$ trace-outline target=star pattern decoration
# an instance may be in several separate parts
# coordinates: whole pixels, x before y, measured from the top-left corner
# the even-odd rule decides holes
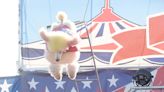
[[[1,92],[9,92],[9,88],[13,85],[12,84],[8,84],[6,80],[5,79],[3,84],[0,84]]]
[[[56,87],[56,89],[60,89],[58,88],[64,89],[63,85],[67,82],[65,81],[57,81],[56,83],[55,81]]]
[[[32,80],[27,83],[30,85],[30,89],[34,88],[32,89],[36,90],[36,85],[40,82],[36,82],[34,79],[33,77]]]
[[[116,78],[115,77],[113,74],[111,79],[107,79],[110,83],[109,87],[113,87],[111,86],[117,87],[116,82],[119,80]]]
[[[91,88],[91,85],[92,81],[89,81],[88,77],[87,76],[86,81],[82,81],[82,82],[84,85],[83,84],[83,89],[87,88]]]

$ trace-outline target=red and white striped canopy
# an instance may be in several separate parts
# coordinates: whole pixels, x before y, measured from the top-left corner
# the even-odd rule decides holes
[[[109,6],[109,2],[110,1],[106,0],[105,6],[102,10],[100,14],[94,18],[89,22],[85,25],[79,28],[78,31],[80,35],[83,39],[80,45],[83,52],[84,51],[90,51],[90,48],[89,43],[87,38],[88,38],[87,30],[88,30],[91,41],[92,47],[94,51],[106,52],[115,50],[118,47],[114,40],[112,39],[113,35],[120,33],[120,32],[130,28],[136,27],[137,25],[126,20],[120,17],[115,13],[112,10]]]

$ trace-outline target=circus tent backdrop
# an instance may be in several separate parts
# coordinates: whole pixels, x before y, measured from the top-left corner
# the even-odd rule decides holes
[[[89,55],[87,55],[88,57],[83,56],[83,54],[87,54],[90,50],[91,49],[89,45],[88,39],[89,39],[87,32],[88,30],[91,41],[92,47],[94,51],[95,58],[99,61],[103,63],[109,64],[112,60],[111,61],[111,57],[113,53],[119,46],[117,43],[113,38],[114,35],[125,31],[126,30],[131,29],[139,26],[135,24],[130,22],[127,20],[122,18],[115,13],[113,11],[111,7],[109,7],[109,1],[107,0],[106,1],[105,5],[101,12],[97,16],[87,23],[82,27],[77,30],[79,33],[82,39],[83,39],[80,45],[81,47],[81,52],[82,50],[81,56],[82,54],[81,58],[86,58],[84,59],[80,59],[80,61],[87,61],[89,57],[93,57]]]
[[[109,0],[106,0],[104,6],[100,12],[100,13],[89,21],[87,22],[83,22],[79,23],[82,25],[77,25],[77,31],[81,37],[82,39],[81,43],[79,45],[81,48],[81,55],[79,61],[82,67],[91,66],[93,66],[93,59],[94,57],[98,68],[122,67],[126,66],[127,67],[155,67],[160,65],[158,64],[163,64],[163,51],[148,49],[144,46],[148,45],[149,40],[147,36],[149,35],[146,35],[150,33],[153,31],[149,31],[149,26],[156,26],[156,24],[150,23],[149,22],[144,26],[140,26],[127,20],[128,19],[123,18],[115,13],[114,12],[110,6],[110,4]],[[44,57],[44,52],[45,46],[43,41],[38,40],[38,41],[31,42],[27,43],[21,45],[21,52],[22,58],[20,58],[22,62],[20,63],[25,67],[32,68],[36,69],[36,67],[43,68],[41,69],[46,69],[48,63],[46,61]],[[30,36],[23,34],[22,35],[22,41],[25,41],[25,39],[30,39]],[[91,48],[93,49],[93,57],[91,53],[91,52]],[[150,16],[147,20],[147,21],[152,18]],[[26,10],[22,10],[23,15],[25,11]],[[89,44],[89,39],[91,42],[91,46]],[[25,27],[25,23],[21,25]],[[158,34],[162,34],[159,32],[155,33]],[[21,17],[25,20],[27,18]],[[25,31],[27,30],[23,29],[21,29]],[[75,23],[78,24],[79,22]],[[25,33],[27,32],[22,32]],[[161,47],[164,45],[160,46]]]

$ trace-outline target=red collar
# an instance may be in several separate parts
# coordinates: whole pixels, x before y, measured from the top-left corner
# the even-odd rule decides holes
[[[77,46],[71,46],[65,51],[68,52],[74,52],[78,51],[78,50]]]

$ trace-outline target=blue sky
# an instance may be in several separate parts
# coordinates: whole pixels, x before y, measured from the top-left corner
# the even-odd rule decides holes
[[[89,0],[89,3],[85,19],[84,18],[85,11],[87,7],[87,4],[88,0],[20,0],[21,2],[21,17],[22,15],[21,22],[21,31],[23,32],[22,39],[23,43],[26,43],[40,39],[39,35],[38,34],[38,30],[40,27],[48,25],[56,21],[55,18],[56,13],[59,11],[64,11],[68,14],[69,18],[73,21],[83,21],[83,20],[87,21],[91,19],[91,17],[94,17],[100,13],[102,8],[104,5],[104,0],[92,0],[92,9],[91,6],[91,0]],[[110,0],[110,5],[115,13],[124,18],[134,23],[141,25],[145,25],[146,23],[146,19],[148,15],[164,12],[164,0]]]
[[[148,15],[154,14],[162,12],[164,12],[164,0],[111,0],[111,6],[113,7],[113,11],[122,17],[140,25],[145,25],[146,23],[146,19]]]
[[[45,14],[46,19],[50,19],[51,21],[55,21],[55,19],[54,17],[57,12],[61,10],[67,12],[68,16],[69,14],[70,19],[75,21],[78,20],[83,20],[84,14],[87,4],[88,0],[68,0],[70,1],[62,0],[41,0],[43,1],[37,0],[23,0],[26,2],[27,6],[26,10],[31,10],[26,13],[33,14],[32,16],[37,17],[39,17],[39,14],[44,14],[44,12],[47,13],[47,14]],[[145,23],[145,19],[148,15],[156,13],[163,11],[164,13],[164,0],[110,0],[110,5],[113,9],[113,11],[122,17],[123,17],[132,21],[138,24],[144,25]],[[90,18],[91,12],[93,16],[92,17],[96,16],[101,10],[104,5],[104,1],[106,0],[92,0],[92,13],[91,10],[91,0],[89,0],[89,6],[87,11],[86,20],[89,20]],[[46,15],[48,14],[48,16]]]

